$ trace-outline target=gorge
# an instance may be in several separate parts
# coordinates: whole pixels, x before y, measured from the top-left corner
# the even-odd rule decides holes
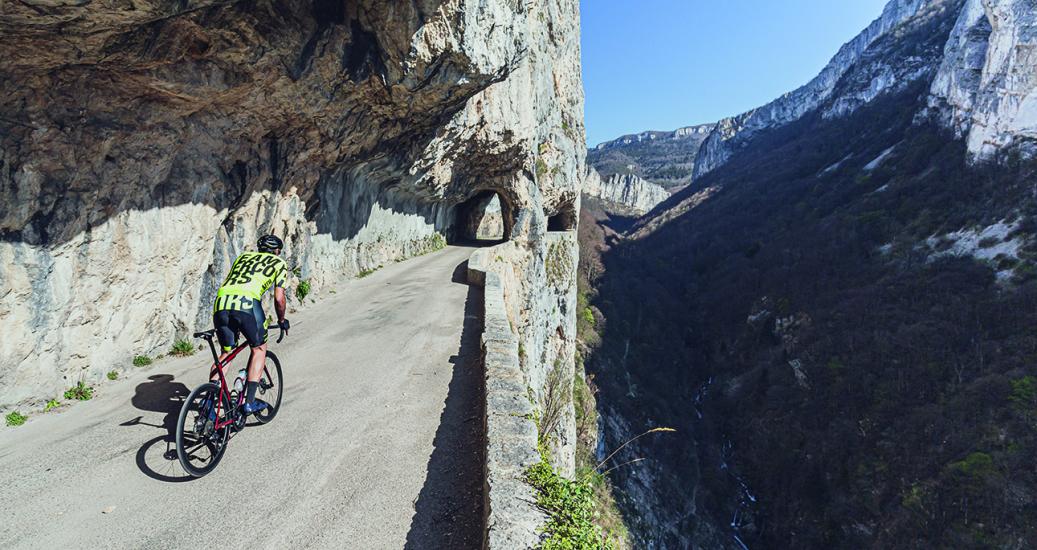
[[[815,80],[763,107],[720,121],[697,150],[689,184],[639,220],[614,214],[582,216],[581,237],[587,308],[580,313],[585,368],[594,385],[606,448],[613,448],[654,426],[676,427],[680,436],[641,439],[625,448],[616,461],[643,460],[613,473],[614,491],[637,547],[784,548],[1026,548],[1036,543],[1029,531],[1036,480],[1027,465],[1035,447],[1033,383],[1035,242],[1034,199],[1037,79],[1037,4],[1024,0],[893,0],[871,26],[844,46]]]

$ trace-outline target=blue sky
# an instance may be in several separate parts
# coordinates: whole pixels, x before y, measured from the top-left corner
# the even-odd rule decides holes
[[[588,141],[591,146],[622,135],[647,130],[671,130],[681,126],[713,121],[751,109],[801,85],[817,74],[843,43],[849,40],[880,15],[886,0],[581,0],[582,55]]]

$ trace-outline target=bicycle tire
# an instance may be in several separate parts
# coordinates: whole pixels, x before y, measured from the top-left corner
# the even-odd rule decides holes
[[[268,404],[267,408],[253,415],[256,421],[260,424],[265,424],[271,422],[278,412],[283,395],[283,381],[281,365],[276,355],[272,352],[268,351],[266,364],[264,366],[264,371],[259,392],[257,396],[264,399]],[[267,398],[267,393],[273,390],[275,399],[271,400]],[[267,387],[266,382],[272,384]],[[270,368],[272,362],[273,369]]]
[[[214,395],[224,402],[224,411],[229,410],[226,398],[222,393],[218,384],[212,383],[206,383],[195,388],[184,402],[178,418],[176,430],[176,452],[181,465],[186,472],[193,477],[198,478],[210,473],[220,462],[226,450],[228,439],[229,426],[198,437],[195,430],[198,420],[197,416],[189,421],[192,411],[198,412],[206,398],[210,395]],[[208,447],[210,456],[201,467],[190,460],[195,457],[194,450],[200,446]],[[185,435],[189,437],[190,441],[186,440]]]

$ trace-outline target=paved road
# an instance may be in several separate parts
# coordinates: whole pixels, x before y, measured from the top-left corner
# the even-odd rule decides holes
[[[472,249],[453,247],[391,266],[339,287],[336,293],[292,317],[293,331],[283,344],[272,346],[285,367],[285,397],[279,415],[270,425],[247,429],[234,437],[222,462],[214,472],[198,480],[184,477],[168,433],[175,424],[182,396],[206,379],[203,354],[183,359],[164,359],[121,380],[103,385],[93,400],[34,417],[25,426],[0,430],[0,547],[24,548],[233,548],[478,548],[481,542],[482,487],[480,366],[478,359],[479,294],[454,275]]]

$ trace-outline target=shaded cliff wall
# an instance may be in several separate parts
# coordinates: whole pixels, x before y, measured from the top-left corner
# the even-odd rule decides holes
[[[437,233],[449,234],[455,221],[455,205],[485,189],[499,192],[514,238],[531,258],[547,256],[546,229],[549,217],[575,208],[584,159],[577,3],[573,0],[545,0],[534,2],[439,0],[387,2],[373,0],[296,2],[268,0],[255,2],[138,2],[132,10],[99,5],[55,6],[28,2],[10,5],[0,17],[0,201],[0,316],[8,328],[0,347],[0,405],[44,400],[80,379],[99,380],[113,363],[165,350],[174,339],[208,323],[207,304],[232,259],[266,231],[285,237],[289,264],[318,291],[360,271],[430,249]],[[546,343],[558,336],[530,330],[524,337]],[[538,289],[526,286],[522,299],[535,303]]]

